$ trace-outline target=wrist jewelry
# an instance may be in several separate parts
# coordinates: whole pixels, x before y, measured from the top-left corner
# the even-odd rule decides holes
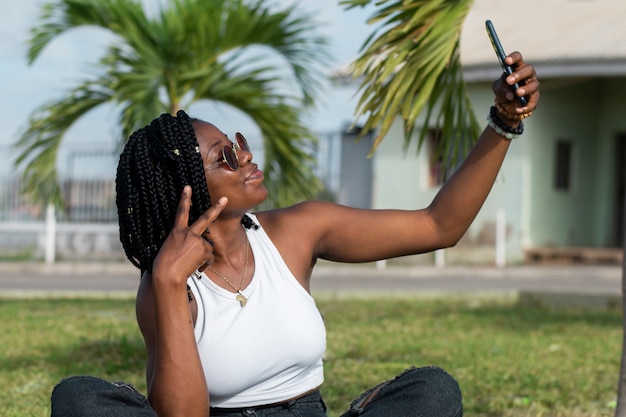
[[[496,107],[492,106],[488,115],[487,118],[488,125],[498,134],[510,140],[518,138],[522,133],[523,135],[524,127],[523,122],[520,122],[520,125],[516,128],[511,127],[502,121],[498,116]]]
[[[519,114],[513,114],[508,112],[500,103],[496,103],[495,105],[497,110],[499,114],[510,120],[520,121],[531,116],[532,112],[525,113]]]

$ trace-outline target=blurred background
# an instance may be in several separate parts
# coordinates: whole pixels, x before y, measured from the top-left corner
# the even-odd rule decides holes
[[[626,91],[626,31],[621,22],[626,6],[617,0],[580,0],[528,1],[523,8],[534,11],[523,23],[512,15],[507,1],[475,0],[463,27],[461,42],[462,62],[471,100],[481,123],[492,102],[491,83],[501,72],[484,29],[484,21],[491,18],[508,53],[517,48],[536,67],[542,83],[541,108],[526,122],[525,136],[514,144],[490,197],[472,227],[457,247],[441,253],[403,259],[410,263],[500,264],[543,262],[621,263],[622,256],[626,139],[626,103],[621,99]],[[21,172],[14,167],[16,152],[13,145],[28,126],[29,115],[41,104],[59,98],[89,72],[112,37],[100,29],[81,28],[54,40],[30,66],[27,60],[27,40],[40,15],[43,1],[25,0],[5,8],[0,16],[0,72],[3,82],[0,116],[0,241],[0,261],[35,260],[120,260],[124,258],[117,236],[114,179],[120,146],[116,130],[117,116],[112,107],[100,106],[79,119],[65,135],[55,162],[67,210],[54,210],[32,202],[20,192]],[[375,131],[355,142],[360,120],[354,120],[359,83],[351,78],[348,65],[358,56],[361,45],[376,28],[366,22],[375,9],[371,6],[347,10],[334,0],[274,1],[280,7],[293,4],[319,21],[319,33],[327,37],[332,63],[326,68],[322,91],[316,105],[302,118],[319,140],[311,151],[314,172],[325,186],[319,198],[364,208],[420,208],[430,203],[446,175],[434,151],[439,139],[435,130],[418,151],[415,141],[406,145],[401,124],[394,125],[372,157],[368,157]],[[248,136],[256,161],[264,163],[259,129],[250,119],[224,105],[199,102],[187,110],[191,115],[211,121],[228,133],[240,131]],[[162,2],[143,0],[146,11],[156,11]]]

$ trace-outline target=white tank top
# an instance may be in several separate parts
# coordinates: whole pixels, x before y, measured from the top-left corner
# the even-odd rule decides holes
[[[300,284],[289,270],[277,249],[260,226],[257,230],[246,230],[254,260],[255,270],[251,282],[242,292],[248,300],[244,308],[236,299],[236,294],[219,287],[203,274],[200,280],[190,276],[188,283],[198,304],[198,314],[194,331],[210,397],[212,407],[237,408],[271,403],[287,400],[321,385],[324,379],[322,358],[326,347],[326,335],[323,321],[313,298]],[[251,216],[258,224],[256,217]]]

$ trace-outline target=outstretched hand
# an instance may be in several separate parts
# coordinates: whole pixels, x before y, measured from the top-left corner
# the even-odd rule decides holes
[[[505,62],[513,68],[513,73],[508,76],[505,74],[494,82],[492,88],[496,95],[495,102],[503,107],[505,111],[513,115],[520,115],[530,113],[536,109],[539,98],[539,87],[540,83],[537,79],[535,70],[533,66],[524,62],[521,52],[514,52],[506,57]],[[526,106],[521,106],[516,97],[526,97],[528,101]],[[510,87],[516,83],[521,86],[515,91]]]
[[[204,271],[214,260],[213,245],[211,241],[203,236],[209,227],[227,205],[228,201],[226,197],[220,198],[217,203],[204,212],[193,224],[188,225],[192,191],[190,186],[185,186],[182,193],[173,227],[160,249],[158,254],[153,264],[153,275],[157,275],[174,278],[185,281],[195,270]]]

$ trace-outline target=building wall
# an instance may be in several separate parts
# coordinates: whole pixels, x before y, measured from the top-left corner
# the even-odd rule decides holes
[[[531,193],[532,197],[530,224],[531,235],[530,246],[569,246],[612,247],[617,245],[615,238],[616,212],[615,140],[618,132],[626,132],[626,121],[623,116],[626,111],[626,105],[618,99],[626,92],[626,82],[617,80],[593,80],[552,86],[542,96],[541,112],[542,142],[535,145],[528,156],[533,168]],[[558,139],[569,139],[573,145],[572,187],[569,191],[556,191],[553,184],[554,156],[554,146]]]
[[[495,261],[496,218],[499,212],[504,213],[506,221],[507,260],[514,262],[520,259],[522,232],[520,219],[524,217],[522,200],[524,181],[522,153],[524,148],[524,138],[513,143],[504,164],[493,188],[482,209],[466,234],[456,247],[446,250],[446,256],[450,262],[477,263],[491,263]],[[387,208],[414,209],[427,207],[441,187],[429,185],[429,164],[426,144],[417,154],[417,140],[413,139],[407,149],[404,145],[401,122],[396,122],[385,139],[381,142],[374,156],[373,208]],[[485,117],[493,101],[493,95],[489,85],[479,85],[472,88],[471,94],[478,120],[482,124],[486,125]],[[432,261],[432,255],[422,255],[418,261]]]
[[[506,219],[506,258],[508,263],[522,262],[525,248],[545,246],[583,246],[606,247],[614,246],[615,222],[615,139],[617,132],[626,132],[626,106],[620,98],[626,91],[626,80],[565,80],[543,81],[540,107],[527,122],[524,136],[513,142],[494,186],[482,209],[466,234],[456,247],[446,251],[450,256],[463,262],[493,262],[495,258],[495,232],[498,213]],[[428,186],[428,163],[425,150],[416,155],[416,139],[407,149],[403,148],[401,124],[397,122],[374,155],[373,207],[413,209],[425,207],[431,202],[439,188]],[[572,145],[571,185],[568,191],[557,191],[554,186],[555,148],[558,140],[569,140]],[[476,84],[471,87],[471,96],[477,116],[481,125],[494,98],[489,84]]]
[[[617,187],[616,157],[616,138],[618,134],[626,134],[626,103],[623,98],[626,93],[626,78],[606,79],[599,88],[603,94],[603,104],[598,119],[598,130],[599,136],[602,140],[594,144],[598,149],[596,156],[594,176],[587,173],[594,181],[593,185],[595,193],[593,197],[597,208],[593,221],[596,226],[594,230],[594,242],[600,246],[618,246],[616,226],[618,199],[616,191]]]
[[[528,232],[524,227],[529,208],[527,202],[524,198],[529,187],[528,168],[523,157],[528,145],[527,143],[535,134],[531,126],[527,124],[524,135],[520,138],[512,141],[509,150],[490,193],[478,215],[463,239],[459,244],[460,250],[467,246],[486,248],[482,252],[487,254],[490,260],[495,260],[495,236],[498,213],[503,216],[506,230],[505,236],[506,258],[509,263],[520,261],[523,242]],[[493,95],[490,84],[474,85],[470,90],[475,112],[480,125],[486,126],[486,116],[493,102]]]
[[[542,95],[541,107],[537,112],[537,119],[531,122],[538,122],[541,131],[537,135],[537,140],[529,144],[526,156],[531,172],[529,231],[529,238],[526,243],[528,247],[547,246],[577,246],[590,245],[592,238],[591,234],[592,226],[589,220],[593,212],[593,202],[589,194],[591,188],[588,173],[594,165],[596,148],[590,145],[598,140],[596,128],[598,115],[598,110],[585,104],[585,99],[595,103],[600,103],[597,89],[590,83],[581,82],[574,84],[567,83],[563,86],[548,88],[546,93]],[[554,185],[555,155],[556,142],[564,139],[572,144],[571,181],[569,191],[557,190]]]

